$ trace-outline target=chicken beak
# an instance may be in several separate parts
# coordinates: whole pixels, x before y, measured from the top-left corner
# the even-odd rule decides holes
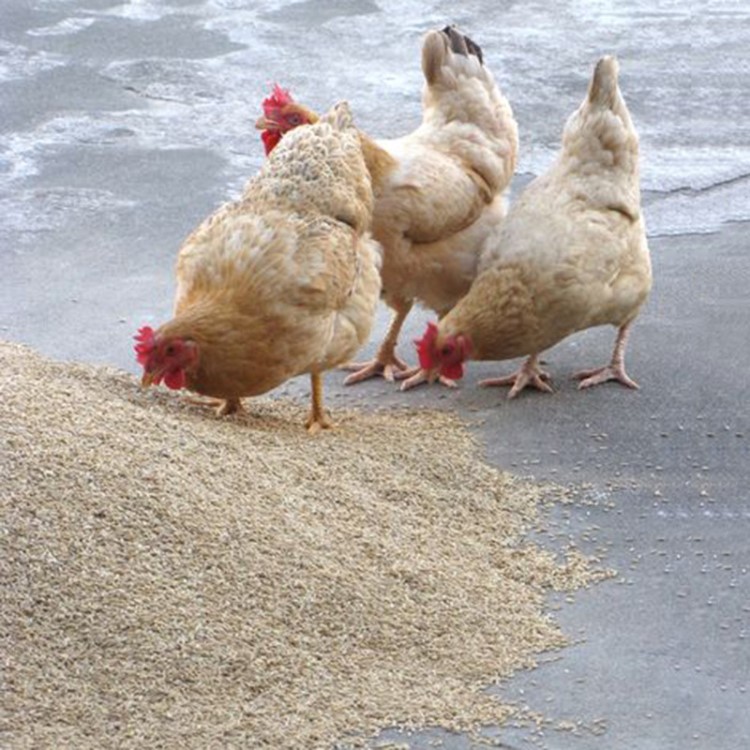
[[[155,373],[147,371],[145,371],[142,377],[141,382],[141,387],[146,388],[152,385],[155,378]]]
[[[264,116],[261,116],[256,120],[255,127],[258,130],[264,130],[271,129],[276,124]]]

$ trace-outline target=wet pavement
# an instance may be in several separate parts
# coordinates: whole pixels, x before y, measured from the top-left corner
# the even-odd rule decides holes
[[[0,338],[24,342],[55,358],[109,363],[135,372],[130,336],[139,325],[164,321],[171,311],[174,256],[184,236],[218,204],[235,194],[264,158],[253,123],[271,82],[278,81],[320,111],[339,98],[349,98],[360,126],[375,136],[395,136],[417,125],[420,115],[419,41],[425,30],[454,21],[483,47],[487,63],[515,109],[523,147],[514,192],[551,162],[564,121],[582,98],[593,63],[601,54],[615,53],[621,64],[621,86],[641,135],[644,202],[655,274],[653,295],[633,330],[628,356],[629,372],[643,387],[637,394],[611,384],[580,394],[567,376],[576,369],[605,362],[615,333],[606,329],[583,332],[546,353],[557,391],[552,395],[526,393],[509,404],[500,390],[478,390],[476,380],[511,368],[511,363],[473,363],[458,392],[424,389],[404,394],[379,381],[345,389],[337,372],[326,377],[329,407],[416,404],[456,410],[475,424],[493,464],[517,473],[583,487],[580,503],[553,511],[549,543],[602,551],[620,576],[573,597],[554,597],[555,616],[576,644],[536,671],[516,675],[500,693],[574,729],[505,728],[493,734],[509,748],[539,747],[554,750],[736,750],[750,746],[750,460],[750,299],[750,6],[745,2],[463,2],[396,2],[373,0],[115,2],[111,0],[5,0],[0,8]],[[431,730],[411,737],[385,732],[422,750],[439,739],[452,750],[480,747],[466,738]],[[401,339],[403,355],[413,359],[410,340],[424,328],[425,313],[412,314]],[[303,378],[278,391],[306,397],[309,382]],[[369,352],[389,319],[383,308]]]

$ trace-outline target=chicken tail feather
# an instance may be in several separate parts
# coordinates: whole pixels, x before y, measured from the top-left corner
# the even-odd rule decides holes
[[[483,63],[483,54],[480,46],[467,36],[460,33],[454,25],[448,25],[440,32],[448,38],[452,52],[466,56],[473,55],[479,59],[480,63]]]
[[[320,120],[329,124],[336,130],[343,131],[354,128],[354,123],[352,111],[348,102],[342,100],[335,104]]]
[[[443,67],[452,53],[467,58],[474,57],[482,66],[483,58],[481,47],[472,40],[458,31],[455,26],[447,26],[442,30],[428,32],[423,45],[422,62],[423,72],[428,85],[433,86],[440,80]]]
[[[588,98],[591,104],[609,108],[613,107],[617,98],[618,82],[618,64],[616,58],[612,56],[605,56],[599,60],[597,64],[589,86],[588,94]]]

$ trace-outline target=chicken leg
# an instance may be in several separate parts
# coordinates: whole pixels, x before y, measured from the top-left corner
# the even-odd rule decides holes
[[[186,397],[185,402],[210,408],[214,408],[217,416],[222,417],[237,413],[243,412],[244,408],[240,399],[199,399],[191,397]]]
[[[491,379],[486,379],[479,382],[479,386],[488,387],[512,385],[506,398],[511,399],[527,386],[531,386],[543,392],[553,392],[553,388],[549,385],[550,375],[538,367],[538,354],[532,354],[524,363],[518,371],[507,376]]]
[[[412,301],[400,301],[394,306],[395,314],[391,320],[388,330],[374,359],[368,362],[360,363],[349,363],[340,368],[353,372],[344,381],[344,385],[351,385],[381,374],[386,381],[393,382],[400,372],[408,371],[408,366],[395,353],[395,349],[402,326],[412,306]]]
[[[578,389],[584,389],[612,380],[616,381],[632,389],[639,389],[639,385],[627,375],[624,365],[624,356],[631,323],[629,322],[619,328],[611,361],[609,365],[599,368],[580,371],[574,374],[572,378],[580,380]]]
[[[312,435],[316,434],[322,430],[332,428],[333,424],[324,411],[323,406],[323,379],[321,374],[315,372],[311,374],[311,409],[305,425],[309,433]]]

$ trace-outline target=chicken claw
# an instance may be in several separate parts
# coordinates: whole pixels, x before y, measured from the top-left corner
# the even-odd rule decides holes
[[[239,399],[228,399],[217,406],[216,410],[217,416],[225,416],[244,411],[244,407]]]
[[[205,407],[214,408],[217,416],[222,417],[236,413],[240,413],[244,411],[244,407],[239,399],[202,399],[187,397],[185,401],[192,404]]]
[[[573,378],[581,381],[578,386],[579,390],[584,389],[612,380],[616,381],[632,389],[638,390],[640,386],[627,375],[624,365],[624,354],[631,324],[627,323],[619,329],[614,348],[612,359],[609,365],[603,367],[581,371],[574,374]]]
[[[581,371],[574,374],[572,378],[580,380],[578,387],[581,390],[609,381],[616,381],[632,389],[638,390],[641,387],[626,374],[623,363],[618,365],[609,365],[599,368]]]
[[[353,372],[344,381],[344,385],[351,385],[376,376],[381,375],[387,381],[392,382],[399,377],[399,374],[408,371],[408,365],[393,353],[385,362],[380,356],[368,362],[360,363],[350,363],[343,365],[340,369]]]
[[[329,429],[334,427],[334,423],[324,414],[316,417],[311,413],[305,424],[307,430],[310,435],[315,435],[325,429]]]
[[[528,385],[544,392],[553,392],[553,388],[549,385],[550,375],[539,368],[536,355],[531,355],[516,372],[504,377],[483,380],[479,382],[479,386],[486,387],[503,386],[512,385],[511,389],[508,393],[507,398],[512,399]]]
[[[457,388],[457,382],[439,374],[437,378],[433,377],[430,371],[418,367],[402,372],[396,377],[403,380],[400,387],[400,391],[405,391],[424,383],[431,383],[436,380],[441,384],[450,388]]]
[[[344,365],[339,369],[354,371],[344,380],[344,385],[351,385],[381,374],[385,380],[392,382],[402,374],[409,370],[409,366],[394,353],[401,328],[411,308],[412,303],[399,300],[394,303],[395,314],[392,319],[385,337],[374,359],[364,363],[351,363]]]

